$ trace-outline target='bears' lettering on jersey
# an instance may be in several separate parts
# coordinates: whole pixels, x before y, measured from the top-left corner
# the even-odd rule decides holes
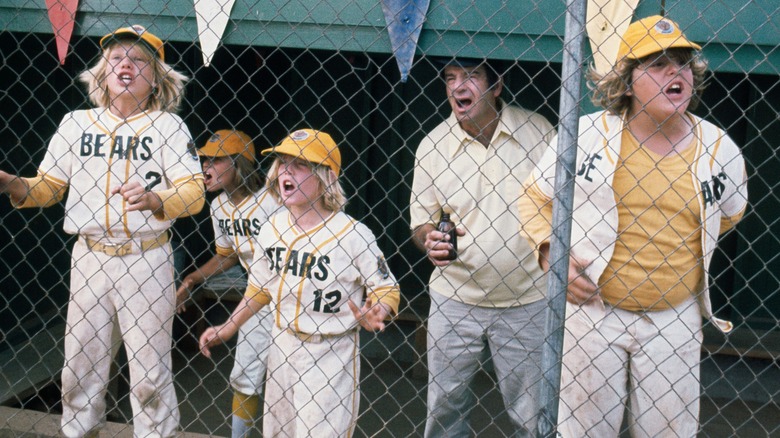
[[[286,247],[272,247],[265,250],[266,255],[270,263],[270,268],[277,273],[290,274],[299,277],[313,278],[320,281],[324,281],[328,279],[329,275],[328,265],[330,264],[330,259],[326,254],[318,257],[308,252],[300,252],[296,250],[292,250],[288,252]]]
[[[111,158],[138,160],[147,161],[151,159],[152,155],[151,147],[153,143],[153,138],[149,136],[142,137],[128,136],[116,136],[111,144],[111,137],[105,134],[82,133],[80,151],[80,156],[85,157],[93,156],[96,157],[105,157],[107,153]],[[139,146],[142,150],[139,154]]]
[[[232,220],[228,219],[218,219],[218,225],[221,231],[221,232],[229,236],[256,236],[260,233],[261,223],[259,219],[255,218],[250,221],[249,219]]]
[[[590,171],[596,168],[594,161],[596,160],[600,160],[603,158],[597,153],[592,154],[588,154],[583,161],[580,168],[577,173],[577,176],[583,176],[584,174],[584,179],[590,182],[593,181],[590,175]]]
[[[715,202],[719,202],[721,199],[726,186],[721,180],[725,181],[727,177],[723,171],[712,177],[711,181],[700,181],[702,190],[702,194],[705,205],[712,206]]]

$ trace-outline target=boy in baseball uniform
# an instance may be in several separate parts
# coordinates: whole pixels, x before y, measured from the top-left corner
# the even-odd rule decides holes
[[[70,291],[64,347],[65,363],[62,373],[62,434],[69,437],[97,436],[105,421],[105,396],[117,329],[127,350],[135,436],[173,437],[178,429],[179,417],[171,364],[172,323],[175,312],[174,272],[168,229],[176,218],[199,212],[204,203],[203,179],[197,155],[189,147],[192,138],[181,118],[174,114],[181,102],[185,77],[166,63],[162,40],[137,25],[114,31],[100,39],[102,53],[95,65],[80,75],[95,108],[71,112],[65,116],[51,140],[36,177],[21,178],[0,171],[0,190],[9,194],[17,208],[50,206],[60,201],[68,189],[64,225],[65,232],[79,236],[72,252]]]
[[[747,205],[746,167],[739,148],[722,129],[692,114],[701,97],[707,65],[699,54],[700,46],[687,38],[678,24],[665,17],[651,16],[632,23],[625,32],[613,68],[607,73],[589,72],[595,101],[605,110],[585,116],[579,122],[577,173],[575,179],[566,320],[563,351],[558,430],[563,437],[617,437],[627,408],[631,437],[658,436],[694,437],[699,429],[700,366],[703,316],[724,332],[731,331],[731,323],[714,317],[708,290],[708,268],[720,234],[732,228],[741,218]],[[542,267],[548,268],[557,141],[553,141],[525,185],[527,189],[520,200],[521,232],[534,244]]]
[[[206,192],[218,194],[211,203],[211,214],[215,239],[215,255],[203,265],[185,277],[177,292],[178,311],[183,313],[190,291],[213,275],[223,272],[239,263],[248,272],[257,245],[255,240],[269,217],[279,209],[279,205],[264,187],[256,167],[255,147],[251,139],[241,131],[224,129],[215,132],[198,152],[201,157]],[[235,362],[230,378],[234,393],[232,405],[232,438],[248,437],[259,411],[266,371],[266,360],[271,338],[271,323],[270,308],[266,307],[254,315],[241,327],[235,354]]]
[[[273,217],[259,234],[259,251],[251,267],[250,278],[244,300],[224,324],[207,329],[200,338],[201,351],[209,358],[211,347],[230,339],[252,314],[269,305],[274,319],[272,345],[269,353],[263,426],[263,436],[330,437],[350,436],[354,430],[358,413],[360,367],[358,330],[360,326],[371,331],[383,329],[387,318],[397,312],[400,295],[398,286],[371,231],[342,211],[346,199],[338,178],[341,168],[340,152],[330,135],[316,130],[304,129],[293,132],[277,146],[262,152],[275,156],[267,184],[271,193],[287,209]]]

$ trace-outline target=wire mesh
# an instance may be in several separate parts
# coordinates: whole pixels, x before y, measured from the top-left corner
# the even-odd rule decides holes
[[[344,211],[370,229],[402,291],[398,316],[380,333],[360,332],[360,400],[355,429],[356,436],[423,436],[427,423],[441,421],[431,414],[428,352],[459,348],[434,342],[427,323],[430,317],[449,318],[431,304],[429,280],[442,270],[433,266],[412,240],[410,198],[414,203],[419,145],[452,113],[440,62],[458,56],[495,59],[503,80],[502,101],[538,113],[559,131],[565,6],[561,1],[541,0],[515,5],[505,2],[431,2],[408,80],[403,83],[390,47],[380,3],[325,0],[314,2],[236,2],[229,11],[231,19],[209,66],[205,66],[192,2],[80,2],[65,64],[61,64],[46,7],[41,2],[17,1],[0,4],[2,74],[0,171],[33,178],[69,112],[93,107],[78,76],[98,61],[100,37],[120,27],[138,23],[165,40],[165,62],[189,77],[178,113],[198,148],[220,128],[246,131],[258,151],[278,144],[289,134],[304,127],[330,132],[341,150],[342,182],[349,199]],[[710,293],[714,314],[735,324],[726,335],[705,321],[700,355],[698,436],[771,436],[780,432],[777,412],[780,290],[778,164],[778,97],[780,8],[770,0],[753,0],[739,3],[703,0],[641,1],[632,16],[639,18],[664,12],[701,46],[711,72],[696,115],[722,128],[735,142],[745,160],[749,198],[743,219],[718,241],[709,269]],[[0,361],[0,405],[5,433],[55,435],[60,427],[63,369],[68,370],[63,343],[74,274],[82,278],[87,272],[74,268],[80,233],[69,233],[65,200],[46,208],[15,208],[7,195],[0,197]],[[245,270],[237,266],[193,289],[184,313],[170,312],[170,354],[179,430],[189,434],[230,436],[234,394],[229,380],[237,349],[235,340],[214,349],[210,360],[199,353],[198,338],[207,327],[224,322],[240,301],[248,282]],[[512,409],[506,405],[507,368],[490,359],[511,346],[499,344],[490,333],[473,338],[476,361],[460,398],[466,404],[454,415],[472,436],[509,436],[519,428]],[[109,275],[118,284],[170,265],[175,285],[158,285],[163,302],[174,303],[173,290],[215,254],[215,233],[208,205],[217,196],[211,192],[202,211],[176,220],[170,228],[171,252],[158,266],[144,259],[118,263],[120,270]],[[130,371],[142,356],[114,338],[101,349],[114,354],[109,373],[98,379],[107,386],[104,434],[127,435],[141,422],[132,405],[144,379]],[[465,269],[476,279],[479,270],[501,265],[496,255],[520,234],[491,242],[498,225],[482,228],[468,221],[460,244],[482,264]],[[488,173],[506,193],[501,217],[516,216],[521,177],[509,181]],[[108,265],[99,265],[94,276],[79,280],[97,293],[112,289],[99,283],[98,274],[108,272]],[[483,323],[479,304],[454,327],[477,321],[487,333],[498,323]],[[467,192],[470,214],[492,214]],[[583,88],[580,114],[597,112]],[[431,188],[443,193],[470,186],[464,173],[458,186]],[[274,159],[256,153],[259,168],[266,172]],[[618,431],[627,435],[635,419],[627,414]],[[462,302],[469,294],[453,289],[453,301]],[[262,421],[258,414],[251,433],[259,437]],[[497,271],[499,287],[514,287]],[[543,340],[543,327],[528,329]],[[87,403],[100,406],[100,392]],[[122,329],[127,337],[136,328],[130,324]],[[579,72],[584,80],[590,57]],[[80,196],[71,188],[65,199]],[[599,381],[610,382],[615,376],[603,375]],[[153,301],[147,311],[164,306]],[[520,374],[513,363],[508,374]],[[492,316],[503,321],[502,310]]]

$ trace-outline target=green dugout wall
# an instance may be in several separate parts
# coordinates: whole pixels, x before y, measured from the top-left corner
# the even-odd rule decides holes
[[[431,0],[417,51],[430,55],[451,55],[454,48],[463,56],[488,56],[499,59],[550,62],[559,61],[564,27],[565,2],[558,0],[543,0],[510,2],[498,0],[463,1]],[[382,54],[392,53],[380,2],[370,0],[258,2],[238,0],[233,7],[231,19],[223,39],[225,44],[360,52]],[[707,42],[705,52],[714,70],[742,73],[778,74],[780,64],[780,53],[776,50],[780,20],[777,3],[772,0],[676,0],[640,0],[635,15],[642,17],[661,13],[662,4],[667,14],[685,26],[687,36],[696,41]],[[76,18],[76,35],[98,37],[129,23],[149,23],[148,29],[167,41],[195,42],[199,38],[192,1],[188,0],[121,2],[109,0],[81,1]],[[29,0],[6,0],[0,3],[0,16],[3,31],[50,34],[52,30],[43,3]]]

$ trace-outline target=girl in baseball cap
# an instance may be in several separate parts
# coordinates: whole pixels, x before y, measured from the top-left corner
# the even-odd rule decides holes
[[[300,210],[303,220],[310,216],[314,221],[320,220],[335,211],[341,211],[347,202],[344,191],[338,179],[341,169],[341,154],[330,134],[312,129],[299,129],[287,136],[278,146],[261,151],[262,155],[272,155],[276,158],[270,168],[267,186],[272,196],[289,208]]]
[[[342,166],[338,146],[326,132],[304,129],[291,133],[277,146],[263,151],[274,156],[267,185],[272,195],[287,207],[271,218],[258,236],[259,251],[251,266],[248,286],[243,301],[224,324],[207,329],[200,337],[200,345],[204,355],[211,355],[210,348],[232,337],[253,313],[271,306],[275,322],[269,351],[262,436],[353,436],[359,410],[360,352],[358,330],[361,326],[370,331],[382,330],[388,317],[397,312],[401,293],[371,230],[342,211],[346,199],[337,177]],[[302,398],[290,394],[308,394]],[[314,378],[301,379],[303,374]]]
[[[207,192],[215,193],[225,190],[234,203],[238,204],[250,194],[261,189],[261,180],[256,168],[255,147],[248,135],[241,131],[224,129],[214,132],[207,141],[198,151],[201,160]]]
[[[690,113],[701,95],[707,65],[699,55],[700,46],[687,38],[678,24],[659,15],[633,22],[625,33],[613,70],[602,76],[591,68],[590,76],[594,99],[605,110],[581,117],[577,142],[577,173],[574,192],[566,325],[563,349],[558,431],[565,437],[617,437],[627,408],[631,436],[695,436],[698,430],[700,386],[699,376],[703,316],[724,332],[731,330],[731,323],[714,317],[708,291],[709,265],[720,234],[730,229],[741,219],[747,204],[746,172],[740,149],[721,128]],[[548,262],[552,218],[557,138],[543,155],[519,200],[521,230],[539,250],[542,267]]]
[[[262,185],[260,176],[256,168],[255,147],[249,136],[243,132],[229,129],[215,131],[198,151],[202,164],[206,191],[218,195],[211,201],[211,215],[215,241],[214,256],[185,277],[177,292],[177,305],[180,313],[186,309],[184,305],[192,290],[212,277],[239,264],[248,272],[256,248],[256,237],[271,215],[279,209],[279,205]],[[266,357],[271,338],[271,327],[270,306],[266,308],[251,318],[240,330],[230,382],[233,392],[231,423],[231,437],[236,438],[249,436],[262,410],[260,405],[266,371]]]

